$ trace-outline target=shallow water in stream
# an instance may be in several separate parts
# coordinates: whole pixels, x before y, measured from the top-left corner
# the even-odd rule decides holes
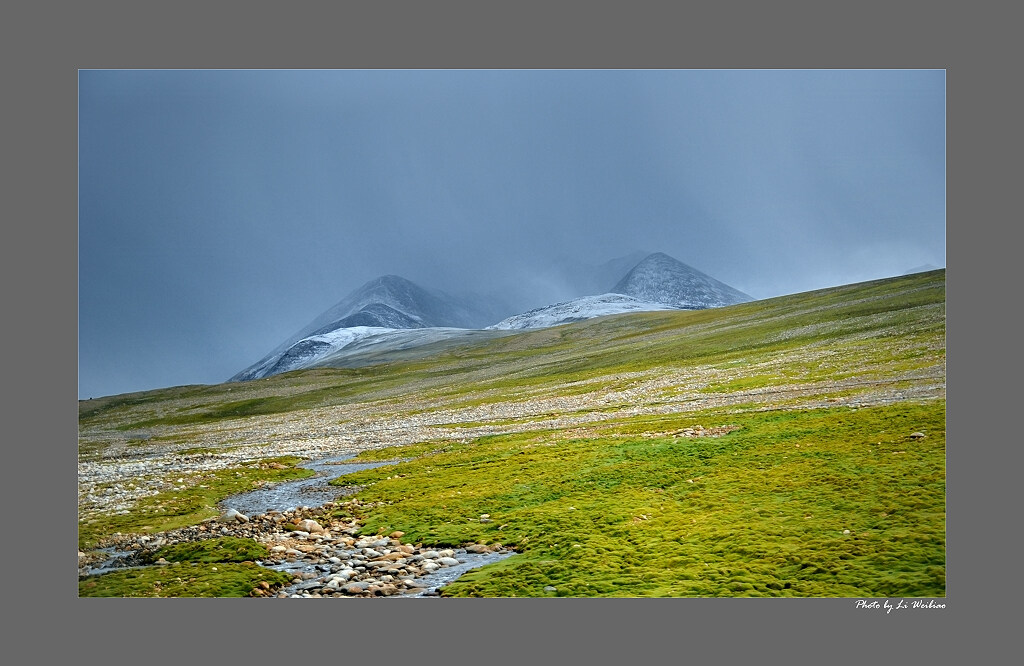
[[[233,509],[249,517],[274,510],[284,512],[301,507],[317,508],[343,494],[343,487],[328,485],[330,480],[346,474],[397,463],[401,460],[367,463],[347,463],[352,454],[303,463],[298,466],[314,470],[316,475],[308,478],[271,485],[227,498],[218,504],[223,511]],[[457,579],[469,570],[500,561],[515,554],[511,552],[491,553],[471,553],[461,549],[454,549],[454,556],[458,562],[414,579],[422,588],[394,596],[401,598],[437,596],[438,589]],[[328,564],[311,562],[306,560],[295,560],[278,563],[260,563],[266,567],[304,577],[304,581],[284,587],[281,592],[290,596],[301,596],[321,589],[339,567]],[[125,569],[124,559],[131,554],[111,549],[104,549],[111,557],[107,560],[89,568],[85,573],[90,575]],[[339,549],[336,554],[348,557],[343,550],[353,555],[362,549]]]
[[[278,483],[227,498],[218,504],[223,510],[233,509],[247,516],[263,513],[273,510],[284,511],[304,506],[314,508],[333,500],[345,491],[340,487],[328,485],[329,481],[339,476],[377,467],[396,464],[398,460],[367,463],[346,463],[353,455],[337,457],[303,463],[299,467],[315,470],[316,475],[308,478]]]

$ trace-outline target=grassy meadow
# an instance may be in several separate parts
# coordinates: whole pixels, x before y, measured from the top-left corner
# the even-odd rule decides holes
[[[442,546],[501,542],[519,554],[465,576],[442,590],[446,596],[807,597],[945,596],[945,270],[941,270],[703,311],[671,311],[620,315],[464,344],[427,357],[359,368],[317,368],[244,383],[183,387],[79,402],[79,548],[87,551],[115,532],[152,534],[216,515],[216,501],[241,490],[306,473],[293,467],[298,460],[349,450],[362,459],[404,461],[338,478],[338,486],[359,486],[364,534],[403,531],[408,542]],[[212,563],[209,553],[183,553],[178,564],[109,581],[117,596],[228,596],[254,583],[246,562]],[[184,567],[204,567],[156,587],[148,577]],[[97,580],[83,580],[80,595],[93,594]]]

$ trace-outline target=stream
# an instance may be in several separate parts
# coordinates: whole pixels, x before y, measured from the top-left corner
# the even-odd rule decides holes
[[[431,549],[422,549],[418,554],[410,554],[409,560],[419,565],[431,560],[443,566],[415,576],[375,568],[378,563],[372,561],[378,554],[372,547],[346,546],[340,538],[293,532],[299,540],[313,542],[329,556],[312,561],[306,557],[291,557],[281,562],[256,562],[262,566],[291,574],[303,580],[280,589],[278,596],[297,597],[311,596],[333,583],[336,588],[350,579],[364,579],[372,568],[371,582],[376,585],[393,584],[405,585],[403,592],[389,595],[401,598],[437,596],[439,589],[457,579],[470,570],[511,557],[514,552],[469,552],[462,548],[445,550],[430,557]],[[350,463],[351,454],[302,463],[298,466],[314,470],[316,474],[308,478],[272,484],[226,498],[217,505],[224,513],[232,509],[248,517],[275,512],[316,509],[344,494],[344,490],[327,482],[343,475],[401,462],[397,460],[367,463]],[[87,569],[84,573],[91,575],[124,569],[132,553],[106,548],[109,559]]]
[[[293,510],[300,507],[316,508],[334,499],[344,491],[340,487],[329,485],[329,481],[342,475],[393,464],[401,461],[396,460],[366,463],[344,463],[355,456],[349,455],[307,462],[297,466],[314,470],[316,475],[308,478],[278,483],[229,497],[218,504],[222,510],[234,509],[243,514],[249,516],[274,510],[281,511]]]

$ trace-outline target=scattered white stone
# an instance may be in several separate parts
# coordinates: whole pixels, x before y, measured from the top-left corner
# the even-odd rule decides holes
[[[298,530],[301,531],[308,533],[306,534],[320,533],[324,532],[324,528],[314,520],[310,519],[304,519],[298,523]]]
[[[223,522],[248,522],[248,517],[233,509],[229,509],[219,518]]]

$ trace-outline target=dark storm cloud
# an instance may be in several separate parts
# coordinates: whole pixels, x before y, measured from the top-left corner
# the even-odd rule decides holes
[[[937,71],[83,71],[80,75],[80,397],[94,396],[180,384],[219,382],[247,366],[365,281],[390,272],[439,289],[498,294],[522,309],[573,296],[572,266],[600,264],[635,250],[663,251],[758,298],[897,274],[921,264],[945,265],[944,174],[944,72]]]

